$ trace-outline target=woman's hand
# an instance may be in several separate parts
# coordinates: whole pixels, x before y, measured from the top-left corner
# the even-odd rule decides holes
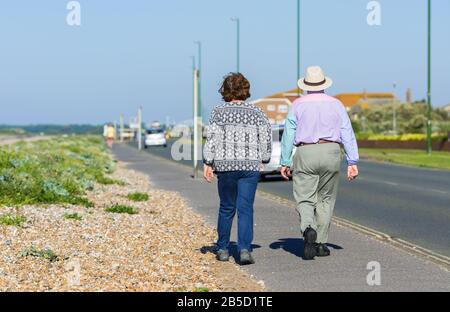
[[[283,166],[281,168],[281,175],[285,180],[289,181],[290,177],[292,177],[291,169],[289,167]]]
[[[209,183],[211,183],[214,176],[213,170],[212,167],[205,164],[203,170],[203,175],[205,180]]]

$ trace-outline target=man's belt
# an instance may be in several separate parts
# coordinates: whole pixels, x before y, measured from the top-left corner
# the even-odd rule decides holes
[[[301,142],[295,145],[297,147],[305,146],[306,145],[310,145],[321,144],[334,143],[339,144],[338,142],[332,141],[321,139],[319,141],[315,143],[311,143]]]

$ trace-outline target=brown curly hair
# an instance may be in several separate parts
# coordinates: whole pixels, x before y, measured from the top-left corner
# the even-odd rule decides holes
[[[224,80],[220,89],[219,88],[219,92],[222,96],[225,102],[230,102],[234,100],[244,101],[251,97],[250,90],[250,82],[240,73],[230,73],[224,77]]]

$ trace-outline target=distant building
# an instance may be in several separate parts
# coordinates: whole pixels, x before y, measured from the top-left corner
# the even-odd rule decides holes
[[[299,97],[299,90],[296,88],[294,89],[277,93],[270,96],[253,101],[252,103],[263,110],[272,124],[284,124],[286,118],[290,107],[294,101]],[[393,93],[369,93],[365,91],[361,93],[344,93],[334,96],[344,104],[348,112],[352,111],[352,116],[356,119],[360,108],[367,108],[371,105],[376,105],[391,104],[395,96]],[[302,94],[301,89],[300,94]]]
[[[450,104],[447,105],[442,108],[442,109],[447,112],[450,117]]]
[[[406,102],[407,104],[411,104],[413,102],[412,97],[412,90],[409,88],[408,87],[406,94]]]
[[[363,108],[367,108],[371,105],[376,105],[391,104],[395,96],[393,93],[370,93],[365,92],[361,93],[344,93],[334,96],[341,101],[349,112],[353,107],[358,105]]]
[[[280,92],[270,96],[260,99],[251,102],[256,106],[263,110],[269,119],[271,124],[284,124],[286,118],[289,111],[290,105],[298,98],[299,94],[298,88],[290,90],[284,92]]]

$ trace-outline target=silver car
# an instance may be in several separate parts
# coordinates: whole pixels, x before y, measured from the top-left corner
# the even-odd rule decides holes
[[[280,174],[281,164],[280,166],[281,158],[281,142],[282,136],[284,132],[284,128],[283,124],[278,126],[273,126],[272,131],[272,151],[271,160],[268,164],[264,164],[262,169],[260,172],[262,180],[269,175],[276,175]],[[295,146],[292,153],[295,154]]]

